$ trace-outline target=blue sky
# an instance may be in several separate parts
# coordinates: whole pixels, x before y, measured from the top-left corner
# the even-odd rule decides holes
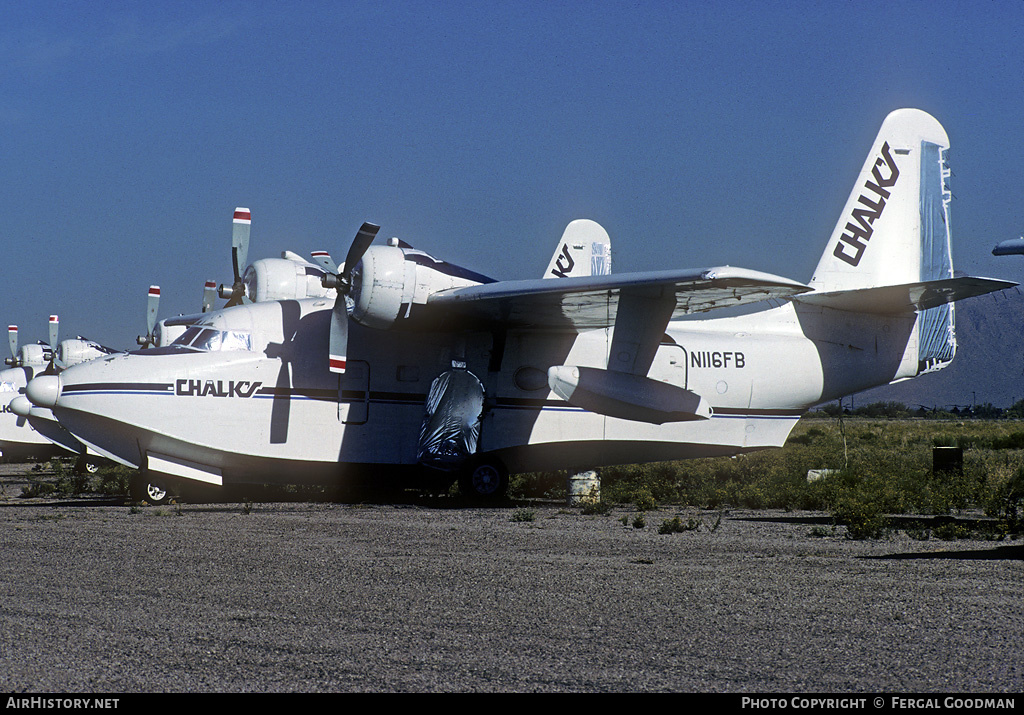
[[[4,259],[0,295],[1,320],[20,325],[22,340],[45,339],[47,315],[59,313],[63,338],[77,333],[127,349],[143,329],[147,286],[162,286],[161,317],[198,310],[204,279],[230,283],[230,220],[234,206],[248,206],[253,217],[250,259],[328,248],[339,261],[364,219],[439,257],[498,278],[539,278],[566,223],[581,216],[601,222],[612,236],[615,272],[730,264],[808,280],[880,124],[890,110],[913,105],[942,121],[952,141],[954,262],[960,271],[1012,280],[1024,280],[1024,258],[990,256],[994,243],[1024,234],[1024,2],[655,2],[575,1],[70,2],[0,1],[0,236]]]

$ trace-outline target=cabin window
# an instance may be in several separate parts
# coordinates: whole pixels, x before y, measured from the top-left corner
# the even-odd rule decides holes
[[[252,351],[251,335],[244,331],[220,331],[205,327],[191,326],[171,344],[205,352],[228,351]]]

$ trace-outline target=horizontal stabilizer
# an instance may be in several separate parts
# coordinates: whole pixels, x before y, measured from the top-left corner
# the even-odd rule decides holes
[[[960,300],[1014,287],[1016,283],[994,279],[975,277],[955,277],[951,278],[897,285],[835,291],[809,293],[795,297],[797,302],[842,310],[878,314],[898,314],[924,310]]]
[[[679,318],[690,314],[777,298],[788,298],[811,290],[807,285],[785,278],[756,271],[726,266],[713,268],[672,270],[639,273],[498,282],[443,291],[430,296],[423,312],[425,319],[442,318],[447,322],[461,318],[508,327],[583,330],[614,326],[621,294],[641,294],[652,299],[668,297],[676,302],[670,318]]]

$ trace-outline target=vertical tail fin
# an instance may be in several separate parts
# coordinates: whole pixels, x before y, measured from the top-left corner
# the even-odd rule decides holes
[[[856,183],[809,284],[819,291],[837,291],[913,283],[952,277],[948,215],[949,190],[947,184],[949,173],[945,158],[950,143],[942,126],[927,113],[914,109],[901,109],[891,113],[885,120],[859,175]]]
[[[547,278],[606,275],[611,273],[611,258],[610,237],[603,227],[589,219],[578,219],[569,223],[559,242],[543,277]]]
[[[809,284],[819,292],[851,291],[886,286],[917,284],[953,278],[950,246],[949,201],[948,136],[937,120],[919,109],[899,109],[887,115]],[[917,354],[916,374],[938,369],[952,361],[956,349],[953,303],[919,311],[916,334]]]

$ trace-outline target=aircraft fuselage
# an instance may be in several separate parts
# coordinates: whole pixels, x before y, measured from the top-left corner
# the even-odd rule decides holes
[[[396,475],[417,465],[417,448],[431,382],[454,363],[463,365],[483,382],[485,394],[478,453],[497,456],[511,472],[545,469],[580,469],[609,464],[726,455],[782,445],[806,407],[863,385],[896,379],[899,365],[881,364],[870,355],[886,352],[875,336],[889,331],[902,341],[914,317],[888,320],[897,327],[881,329],[876,320],[862,317],[866,345],[834,344],[805,336],[829,322],[788,305],[741,317],[671,322],[648,376],[701,394],[714,408],[711,419],[655,424],[609,417],[573,406],[551,393],[546,378],[548,366],[565,364],[605,367],[612,329],[574,333],[510,331],[500,340],[488,333],[469,333],[455,340],[450,333],[377,330],[352,326],[348,372],[341,376],[329,372],[326,361],[330,301],[311,299],[254,304],[228,309],[209,319],[211,327],[249,331],[251,349],[202,351],[176,346],[111,356],[70,368],[61,374],[61,394],[53,413],[69,430],[100,453],[125,464],[214,483],[318,483],[393,467]]]

